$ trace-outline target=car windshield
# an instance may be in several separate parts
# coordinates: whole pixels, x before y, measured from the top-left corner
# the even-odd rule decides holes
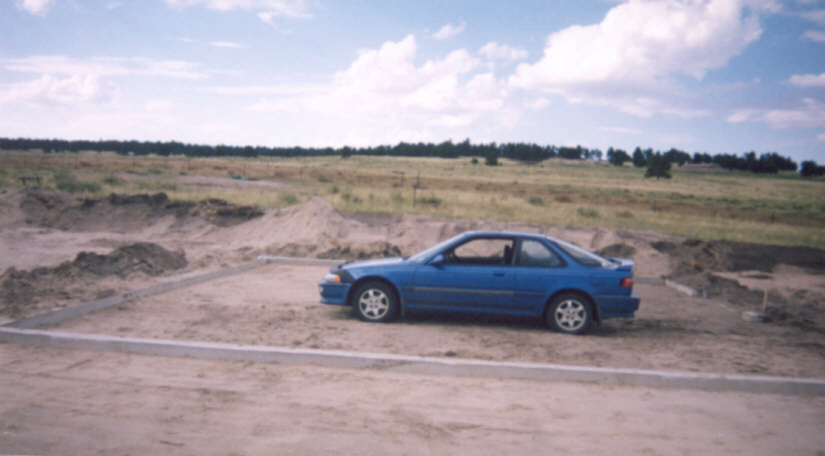
[[[556,245],[580,264],[586,266],[616,267],[614,263],[602,257],[575,245],[561,240],[553,238],[552,240]]]
[[[459,235],[441,242],[438,244],[414,255],[408,258],[407,261],[415,263],[421,263],[423,262],[438,252],[461,236]]]

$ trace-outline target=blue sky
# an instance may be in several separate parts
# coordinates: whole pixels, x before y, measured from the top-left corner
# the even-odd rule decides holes
[[[0,136],[29,138],[173,140],[192,143],[307,147],[389,145],[406,142],[520,142],[633,150],[636,146],[712,153],[777,152],[797,159],[825,162],[825,0],[677,0],[665,1],[563,0],[557,1],[417,0],[0,0]]]

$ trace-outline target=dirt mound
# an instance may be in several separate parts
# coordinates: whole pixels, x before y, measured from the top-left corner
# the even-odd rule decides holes
[[[9,268],[0,275],[0,314],[14,317],[22,313],[24,307],[48,298],[69,299],[72,294],[68,290],[73,288],[81,294],[88,294],[92,288],[82,286],[103,277],[113,276],[125,279],[136,274],[143,274],[157,276],[169,271],[179,270],[187,266],[187,261],[183,252],[172,252],[154,243],[136,243],[120,247],[106,255],[89,252],[80,252],[73,261],[63,263],[53,268],[41,267],[28,271]]]
[[[742,271],[753,271],[772,272],[778,265],[782,264],[804,268],[808,273],[825,274],[825,250],[807,247],[780,246],[724,241],[705,241],[690,239],[679,244],[668,241],[655,242],[650,245],[660,252],[668,254],[671,258],[674,277],[713,271],[737,272]]]
[[[612,244],[597,251],[596,253],[604,257],[609,258],[632,258],[636,253],[636,249],[633,247],[623,243],[621,244]]]
[[[232,226],[263,215],[263,211],[253,206],[236,206],[219,199],[209,199],[196,203],[169,199],[165,193],[129,195],[112,194],[104,198],[76,198],[51,188],[37,188],[28,190],[21,200],[20,207],[25,215],[25,223],[39,227],[54,228],[66,231],[103,231],[132,232],[146,227],[158,222],[162,218],[173,217],[179,220],[200,219],[219,226]]]

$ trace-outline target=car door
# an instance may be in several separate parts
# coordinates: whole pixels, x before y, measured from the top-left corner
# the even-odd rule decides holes
[[[539,239],[522,239],[517,246],[514,262],[515,283],[513,303],[513,311],[537,316],[543,312],[549,294],[558,289],[565,280],[567,265],[561,256]]]
[[[513,239],[493,238],[475,238],[445,252],[438,261],[422,265],[416,271],[413,290],[413,301],[417,306],[436,309],[477,310],[483,311],[507,312],[511,306],[515,283],[512,264]]]

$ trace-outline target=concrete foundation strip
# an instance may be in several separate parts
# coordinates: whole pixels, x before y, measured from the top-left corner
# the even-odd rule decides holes
[[[35,330],[30,328],[56,323],[133,300],[250,270],[268,263],[314,266],[334,266],[343,260],[306,259],[261,255],[256,261],[176,281],[164,283],[127,293],[9,323],[0,327],[0,342],[110,352],[127,352],[137,354],[284,364],[315,364],[325,366],[383,370],[408,373],[549,381],[587,382],[614,385],[695,389],[713,391],[735,391],[751,393],[793,394],[825,396],[825,380],[759,376],[705,374],[686,372],[621,369],[529,363],[507,363],[478,360],[361,353],[327,350],[298,349],[199,342],[144,339]]]
[[[750,393],[791,394],[825,396],[825,380],[755,376],[707,374],[685,372],[603,368],[530,363],[494,362],[479,360],[362,353],[327,350],[297,349],[258,346],[132,338],[10,328],[0,328],[0,341],[21,344],[109,352],[127,352],[137,354],[284,364],[313,364],[323,366],[368,369],[405,373],[546,381],[587,382],[610,385],[694,389],[710,391],[734,391]]]
[[[254,261],[232,267],[206,273],[180,280],[162,283],[123,294],[116,295],[75,306],[65,308],[8,323],[2,326],[15,328],[30,329],[45,325],[58,323],[65,320],[81,316],[86,314],[122,304],[133,300],[192,285],[243,272],[267,264],[260,261]]]

